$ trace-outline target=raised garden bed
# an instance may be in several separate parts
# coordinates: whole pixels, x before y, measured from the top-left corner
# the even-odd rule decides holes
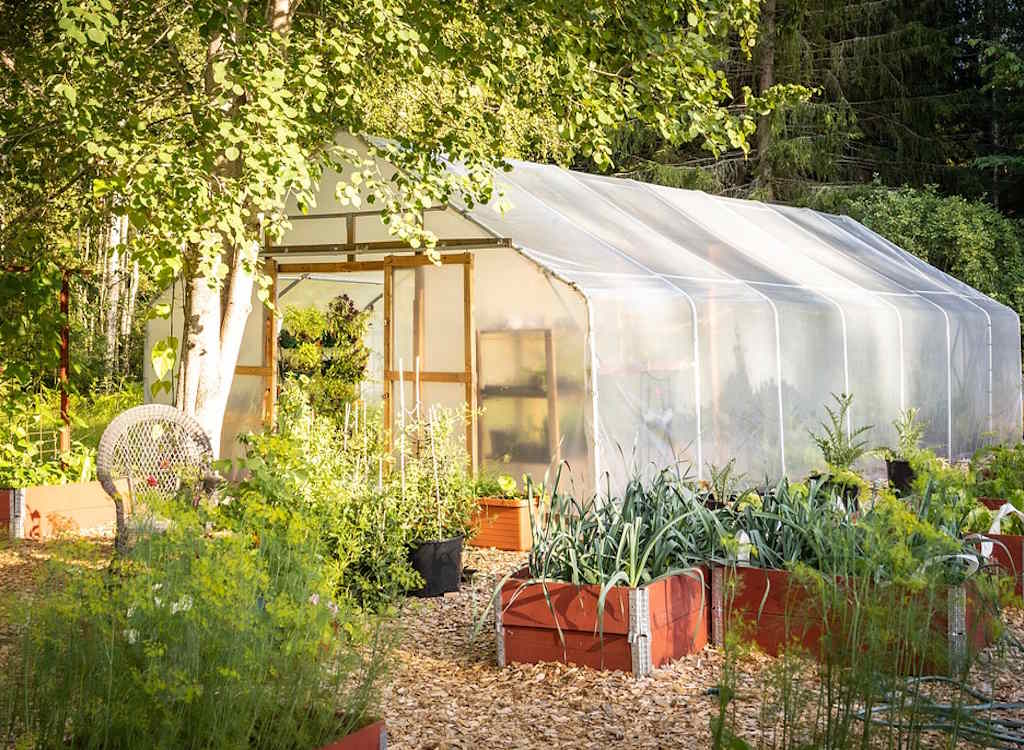
[[[387,750],[387,735],[384,721],[378,721],[354,732],[343,738],[321,748],[318,750]]]
[[[38,540],[50,539],[65,533],[91,533],[112,531],[116,522],[113,502],[98,481],[91,482],[36,486],[21,488],[0,490],[0,522],[8,525],[10,537]]]
[[[1017,595],[1024,596],[1024,536],[987,533],[983,535],[993,541],[992,560],[1010,576],[1014,578],[1014,590]],[[978,501],[991,511],[998,511],[1006,502],[1003,498],[979,497]]]
[[[670,661],[701,650],[707,644],[709,623],[708,573],[705,567],[661,579],[639,588],[613,587],[605,599],[602,620],[598,608],[601,587],[596,585],[577,586],[562,582],[528,583],[528,571],[521,571],[503,585],[496,606],[496,623],[499,666],[509,663],[563,662],[599,669],[626,671],[640,677]]]
[[[711,640],[717,645],[723,645],[726,629],[735,622],[764,653],[775,656],[794,643],[819,659],[823,654],[823,636],[827,630],[835,631],[839,624],[826,622],[821,609],[820,593],[796,581],[789,571],[737,566],[733,569],[716,566],[711,573]],[[974,588],[969,585],[948,588],[947,601],[937,608],[931,624],[934,634],[946,642],[945,654],[935,660],[927,659],[922,663],[899,666],[898,671],[921,666],[927,672],[949,672],[951,665],[964,665],[969,655],[981,650],[991,642],[992,620],[985,612]],[[731,590],[731,577],[736,578],[735,589]],[[914,601],[914,595],[908,595],[907,605]]]
[[[471,546],[493,548],[511,551],[528,551],[532,545],[530,511],[527,498],[512,498],[480,497],[479,501],[480,509],[474,520],[474,526],[477,530],[475,535],[470,541]]]

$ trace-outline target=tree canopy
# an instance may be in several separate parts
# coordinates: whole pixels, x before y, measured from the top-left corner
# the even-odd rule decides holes
[[[711,154],[746,149],[757,118],[783,99],[801,96],[799,86],[760,90],[733,85],[723,69],[733,44],[746,56],[755,45],[759,9],[756,0],[709,0],[655,3],[630,0],[595,3],[580,0],[415,2],[400,0],[187,0],[182,3],[33,0],[2,5],[0,16],[0,262],[39,269],[44,262],[72,263],[93,233],[102,233],[116,215],[129,217],[126,251],[159,286],[180,275],[186,282],[186,329],[176,401],[212,427],[219,420],[237,353],[252,284],[260,282],[258,251],[266,237],[278,237],[286,225],[282,208],[290,195],[302,205],[313,201],[312,185],[326,167],[345,174],[336,194],[341,203],[370,201],[385,210],[393,235],[415,247],[433,244],[417,219],[419,210],[459,194],[467,203],[491,199],[491,168],[516,155],[565,162],[579,155],[602,169],[612,164],[612,133],[628,125],[642,124],[670,144],[697,143]],[[385,180],[363,156],[334,143],[339,130],[381,137],[373,150],[400,167],[397,177]],[[443,169],[446,158],[466,167],[459,175]]]

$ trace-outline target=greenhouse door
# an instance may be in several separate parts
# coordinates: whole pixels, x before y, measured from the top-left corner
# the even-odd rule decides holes
[[[433,406],[445,407],[465,414],[466,447],[472,467],[476,467],[476,395],[474,370],[473,275],[473,259],[471,253],[443,254],[439,266],[424,256],[390,256],[384,259],[384,398],[385,420],[395,435],[407,418],[417,413],[426,415]]]

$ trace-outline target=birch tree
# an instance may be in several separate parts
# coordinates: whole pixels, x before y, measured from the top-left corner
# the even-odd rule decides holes
[[[303,207],[313,203],[313,184],[327,166],[347,175],[336,194],[340,202],[373,201],[395,238],[433,252],[434,237],[416,221],[422,209],[458,197],[469,204],[492,198],[491,172],[515,156],[566,163],[580,154],[609,169],[614,132],[632,123],[645,122],[669,143],[699,142],[712,153],[746,148],[758,115],[797,89],[732,89],[721,67],[732,41],[749,54],[755,42],[759,9],[756,0],[580,1],[576,0],[190,0],[170,4],[151,0],[113,5],[109,0],[39,0],[6,12],[0,22],[27,24],[26,33],[0,36],[0,166],[32,190],[3,195],[0,256],[36,259],[49,252],[30,231],[59,207],[95,213],[101,204],[115,204],[131,223],[131,261],[168,284],[178,277],[185,287],[185,340],[162,342],[161,353],[180,351],[181,373],[175,399],[182,410],[196,415],[217,443],[253,289],[266,300],[258,249],[288,228],[283,208],[290,196]],[[334,144],[339,130],[388,138],[366,157]],[[373,167],[377,155],[397,165],[398,176],[386,180]],[[444,170],[444,157],[462,162],[466,173],[456,175]],[[43,162],[29,155],[47,149]]]

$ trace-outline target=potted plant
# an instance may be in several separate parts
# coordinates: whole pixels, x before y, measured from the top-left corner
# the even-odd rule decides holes
[[[499,474],[482,470],[474,483],[474,492],[479,508],[474,518],[475,535],[470,543],[478,547],[489,547],[511,551],[525,551],[531,548],[531,514],[539,510],[538,496],[531,487],[528,493],[522,491],[514,478],[508,474]]]
[[[829,423],[821,423],[822,434],[810,433],[812,439],[819,449],[825,462],[828,474],[814,473],[809,477],[827,487],[834,487],[847,506],[851,508],[866,498],[870,491],[869,485],[852,469],[855,462],[869,452],[867,441],[859,438],[873,428],[868,424],[855,429],[849,428],[848,421],[853,395],[845,394],[832,394],[838,408],[825,407]]]
[[[462,419],[454,411],[435,406],[425,416],[415,412],[405,422],[399,436],[397,471],[391,474],[392,491],[400,493],[403,505],[412,500],[409,510],[410,536],[414,541],[409,553],[412,566],[423,578],[424,586],[411,592],[414,596],[432,597],[459,590],[462,573],[462,554],[464,541],[472,532],[477,505],[468,468],[468,457],[462,442],[459,427]]]
[[[631,672],[639,677],[669,661],[703,649],[708,635],[707,570],[700,564],[714,556],[719,538],[713,511],[705,507],[695,488],[681,480],[669,469],[649,481],[635,475],[620,496],[581,501],[558,493],[555,479],[546,521],[532,524],[532,546],[527,565],[499,582],[494,598],[499,663],[553,661]]]
[[[282,381],[290,377],[305,376],[304,386],[316,411],[331,417],[340,423],[344,415],[360,396],[360,384],[366,372],[370,351],[364,341],[370,318],[369,311],[361,311],[347,295],[343,294],[331,300],[325,312],[316,307],[287,306],[284,311],[281,333],[279,337],[280,354],[279,369]]]
[[[901,412],[898,418],[892,422],[897,434],[897,445],[895,449],[883,449],[882,454],[885,461],[888,481],[900,495],[910,495],[912,488],[915,477],[915,472],[911,462],[920,450],[920,446],[927,424],[919,421],[917,417],[919,410],[914,407]]]

